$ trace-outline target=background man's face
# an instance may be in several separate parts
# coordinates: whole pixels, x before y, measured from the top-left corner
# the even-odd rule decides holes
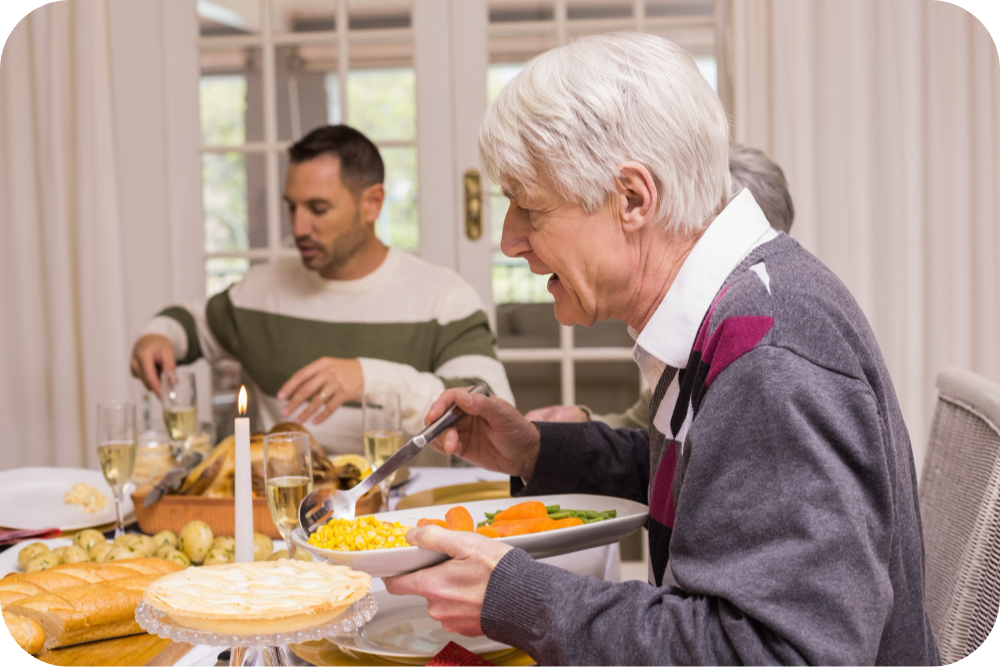
[[[290,165],[286,180],[284,198],[289,209],[292,231],[304,265],[326,277],[333,277],[374,235],[373,226],[362,221],[357,200],[340,178],[340,158],[330,155],[322,155],[308,161]]]

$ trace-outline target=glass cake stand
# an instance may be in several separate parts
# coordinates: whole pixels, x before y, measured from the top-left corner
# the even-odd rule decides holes
[[[160,637],[179,642],[231,648],[230,666],[248,667],[258,664],[258,656],[262,656],[264,665],[289,665],[287,645],[330,638],[353,631],[364,625],[373,618],[377,610],[377,603],[370,594],[366,594],[334,620],[324,625],[302,631],[253,635],[221,634],[190,629],[176,624],[169,616],[144,602],[140,603],[136,610],[136,620],[143,629]]]

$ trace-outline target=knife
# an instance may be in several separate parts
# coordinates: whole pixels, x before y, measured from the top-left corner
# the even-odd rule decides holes
[[[164,494],[178,490],[189,472],[195,468],[202,460],[203,456],[200,452],[187,452],[178,466],[172,469],[158,481],[143,501],[143,506],[148,507],[157,502]]]

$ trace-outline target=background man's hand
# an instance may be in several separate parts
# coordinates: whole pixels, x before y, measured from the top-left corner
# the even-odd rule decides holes
[[[162,398],[159,375],[164,371],[174,370],[176,366],[176,360],[173,345],[167,337],[159,334],[148,334],[139,339],[134,346],[130,363],[131,374],[140,379],[148,389],[154,391],[157,396]]]
[[[361,364],[358,359],[345,359],[322,357],[298,370],[280,389],[277,395],[278,400],[288,400],[282,411],[282,416],[287,417],[292,414],[304,404],[306,406],[296,418],[297,423],[304,423],[315,414],[313,424],[320,424],[330,417],[343,403],[350,401],[360,401],[364,390],[364,377]]]
[[[448,554],[452,558],[439,565],[412,573],[383,579],[387,590],[392,595],[419,595],[428,599],[428,615],[440,622],[446,631],[459,633],[468,636],[478,636],[483,634],[480,622],[483,603],[490,576],[501,559],[512,547],[475,533],[448,530],[435,525],[408,530],[407,541],[414,545]]]
[[[455,403],[467,416],[458,421],[456,425],[437,438],[432,444],[435,449],[444,453],[457,455],[483,468],[512,475],[530,476],[537,458],[540,441],[539,431],[535,425],[524,419],[512,404],[496,397],[469,393],[467,388],[446,390],[431,406],[425,418],[425,423],[430,424],[441,416],[451,403]]]
[[[546,422],[584,422],[589,420],[586,412],[582,409],[576,406],[567,406],[557,405],[536,409],[525,413],[525,419],[529,421]]]

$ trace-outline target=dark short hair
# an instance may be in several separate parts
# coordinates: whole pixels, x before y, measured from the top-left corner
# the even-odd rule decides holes
[[[341,179],[346,187],[357,197],[365,189],[372,185],[383,183],[385,171],[383,161],[376,145],[359,131],[346,125],[341,124],[321,126],[311,131],[301,139],[290,146],[288,151],[291,164],[298,164],[312,160],[322,155],[332,155],[339,158]]]

